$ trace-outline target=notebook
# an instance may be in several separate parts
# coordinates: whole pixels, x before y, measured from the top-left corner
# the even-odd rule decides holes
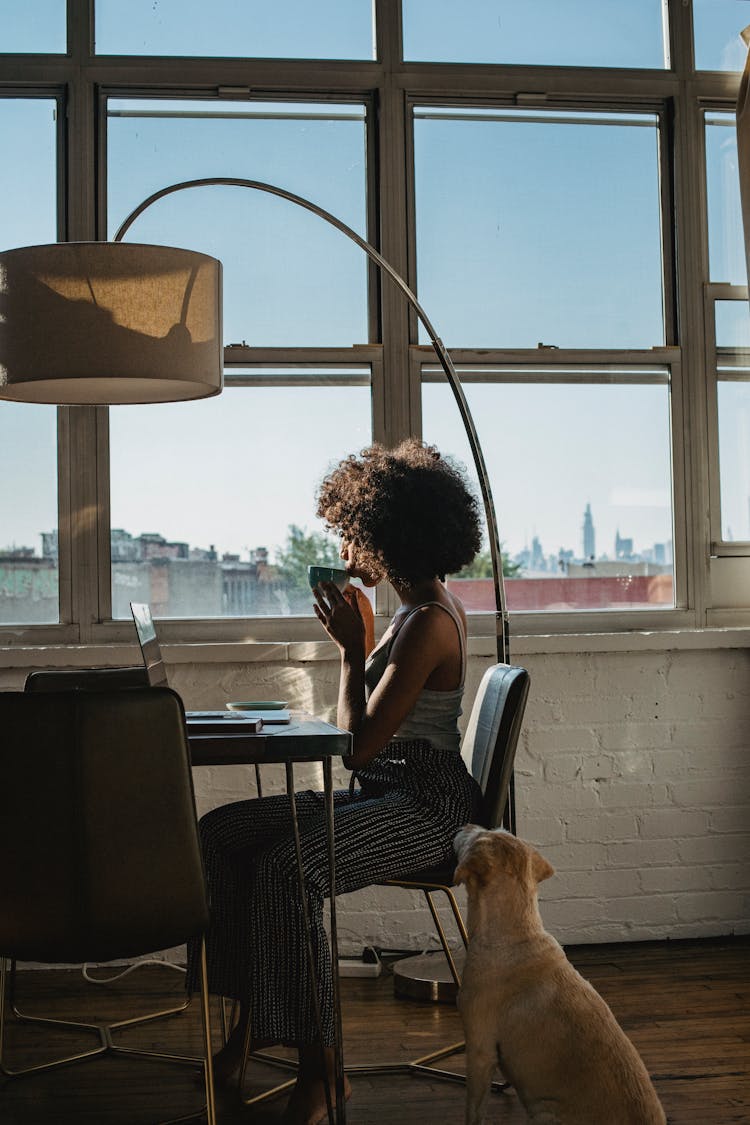
[[[153,687],[162,687],[169,686],[161,650],[148,604],[131,602],[130,606],[149,685]],[[198,733],[230,733],[245,734],[256,733],[262,729],[263,721],[261,716],[239,712],[224,710],[187,711],[186,716],[192,731]]]

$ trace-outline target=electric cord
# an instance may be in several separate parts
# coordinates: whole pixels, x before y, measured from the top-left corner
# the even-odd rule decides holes
[[[154,965],[169,968],[184,974],[186,973],[186,967],[178,964],[153,958],[148,958],[134,963],[128,966],[119,972],[110,976],[104,977],[94,977],[90,975],[88,962],[82,966],[82,973],[83,977],[87,982],[98,985],[105,985],[122,979],[135,970],[145,965]]]

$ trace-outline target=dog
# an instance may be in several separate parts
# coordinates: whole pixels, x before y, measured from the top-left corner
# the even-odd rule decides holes
[[[666,1117],[642,1060],[601,996],[569,963],[560,944],[544,930],[537,903],[537,884],[554,874],[554,869],[534,848],[501,829],[492,831],[466,824],[454,839],[458,863],[454,882],[467,885],[469,945],[458,1001],[466,1039],[467,1079],[466,1125],[481,1125],[494,1067],[499,1063],[502,1073],[515,1089],[533,1125],[665,1125]]]

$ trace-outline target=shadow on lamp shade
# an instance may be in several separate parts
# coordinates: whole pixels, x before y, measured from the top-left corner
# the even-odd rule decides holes
[[[0,253],[0,398],[28,402],[68,404],[109,404],[163,402],[202,398],[220,393],[222,386],[221,262],[209,256],[184,249],[126,243],[89,242],[54,244],[14,249]]]

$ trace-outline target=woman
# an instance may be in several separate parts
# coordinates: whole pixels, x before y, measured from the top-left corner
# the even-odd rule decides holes
[[[440,863],[450,853],[456,829],[476,815],[478,789],[460,758],[458,725],[466,666],[466,618],[459,601],[444,586],[444,576],[470,563],[480,544],[479,508],[460,471],[431,447],[411,438],[391,452],[377,444],[341,462],[321,485],[317,513],[342,536],[341,557],[350,576],[370,587],[387,578],[402,603],[378,646],[366,660],[364,623],[356,607],[330,582],[315,588],[315,614],[340,651],[341,668],[337,722],[353,735],[352,755],[345,763],[353,772],[351,788],[335,795],[336,882],[339,894]],[[282,1042],[299,1048],[299,1074],[284,1120],[295,1125],[315,1125],[326,1117],[325,1074],[333,1075],[333,1025],[330,954],[322,921],[328,876],[323,795],[311,792],[297,795],[324,1034],[323,1044],[318,1040],[310,993],[294,850],[286,796],[239,802],[219,808],[202,819],[201,830],[212,905],[212,927],[208,937],[210,991],[240,1000],[240,1022],[216,1060],[217,1076],[226,1078],[238,1071],[248,1020],[254,1048]]]

